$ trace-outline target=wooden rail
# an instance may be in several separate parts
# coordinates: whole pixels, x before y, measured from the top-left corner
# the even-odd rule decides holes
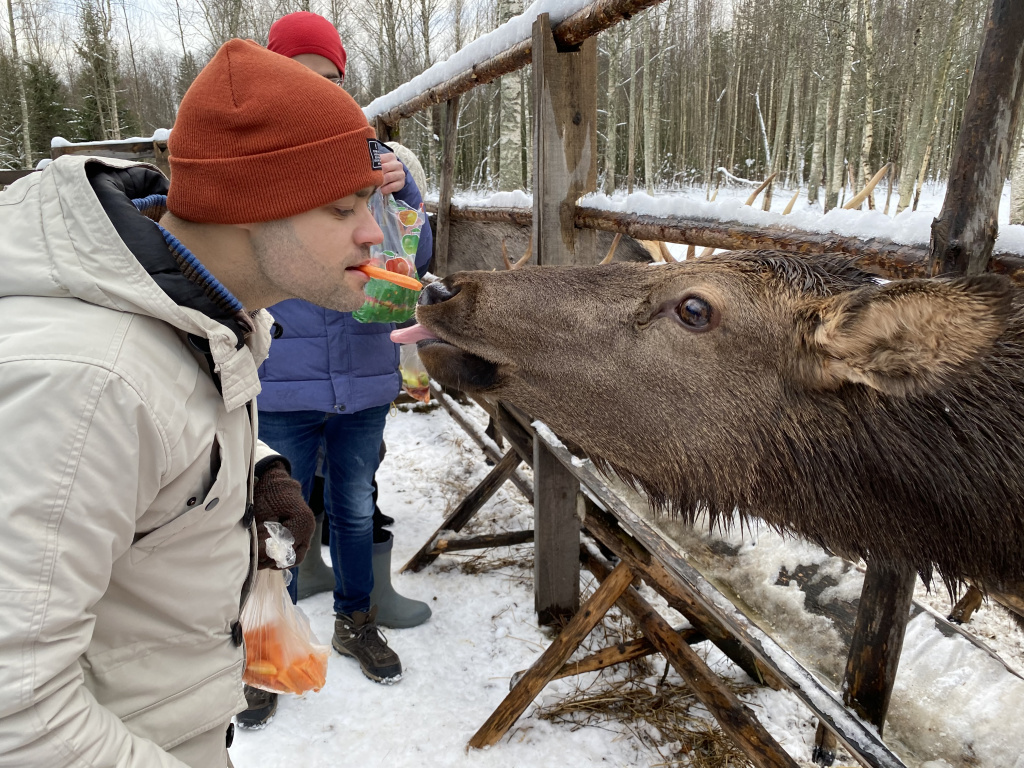
[[[623,233],[640,240],[652,240],[731,250],[775,249],[808,254],[845,253],[855,257],[863,268],[891,278],[928,277],[930,255],[928,246],[899,244],[880,238],[865,239],[779,227],[762,227],[683,216],[658,216],[608,211],[578,205],[575,215],[575,225],[581,228]],[[532,209],[526,208],[450,206],[450,220],[507,223],[522,227],[532,226]],[[990,271],[1009,275],[1016,280],[1024,280],[1024,256],[1010,253],[993,253],[989,262]],[[437,211],[436,204],[430,203],[425,206],[428,212]]]
[[[533,39],[528,37],[505,50],[433,87],[428,88],[415,97],[385,112],[367,115],[371,121],[376,119],[390,126],[423,110],[446,101],[530,64],[533,56]],[[588,39],[624,20],[663,1],[659,0],[598,0],[555,25],[552,31],[559,50],[572,50]]]

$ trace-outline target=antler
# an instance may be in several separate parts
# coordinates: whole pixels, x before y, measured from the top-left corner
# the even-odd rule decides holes
[[[779,172],[777,171],[769,176],[753,191],[744,204],[746,206],[752,206],[754,202],[763,190],[775,179]]]
[[[602,265],[610,264],[622,236],[621,232],[615,234],[608,253],[600,263]]]
[[[891,163],[886,163],[867,184],[865,188],[844,205],[844,209],[857,209],[871,193],[876,185],[888,174]]]
[[[502,238],[502,259],[505,263],[505,268],[510,271],[517,269],[522,266],[528,261],[530,256],[534,255],[534,233],[529,232],[529,243],[526,244],[526,251],[518,261],[513,264],[509,259],[509,255],[508,251],[505,247],[505,238]]]

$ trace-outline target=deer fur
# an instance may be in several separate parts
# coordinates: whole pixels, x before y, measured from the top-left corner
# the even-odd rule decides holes
[[[596,461],[646,491],[656,507],[690,520],[706,511],[714,523],[754,516],[781,530],[796,532],[840,554],[915,568],[928,580],[934,568],[951,588],[967,578],[988,591],[1024,594],[1024,294],[1011,280],[998,275],[884,283],[840,256],[809,257],[759,250],[719,255],[679,264],[530,268],[513,272],[457,273],[425,292],[416,316],[439,339],[420,342],[422,359],[436,380],[480,396],[509,401],[545,422]],[[708,325],[695,331],[678,313],[695,297],[713,308]]]

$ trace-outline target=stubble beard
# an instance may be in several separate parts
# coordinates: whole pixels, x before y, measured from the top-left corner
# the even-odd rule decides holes
[[[335,274],[325,266],[307,258],[306,251],[291,222],[287,220],[266,223],[259,236],[252,239],[253,261],[259,280],[270,293],[287,298],[298,298],[328,309],[343,312],[353,312],[361,307],[366,298],[362,288],[352,288],[348,282],[346,269]],[[353,264],[369,259],[370,251],[369,246],[362,246],[360,255]],[[273,303],[284,299],[279,297]]]

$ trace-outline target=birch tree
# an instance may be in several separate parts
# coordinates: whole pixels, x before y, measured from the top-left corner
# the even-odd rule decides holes
[[[25,75],[25,69],[19,55],[13,0],[7,0],[7,5],[10,39],[12,51],[12,62],[17,83],[21,112],[22,155],[24,168],[34,168],[33,160],[30,117],[26,92]]]
[[[1009,223],[1019,225],[1024,224],[1024,128],[1020,128],[1024,122],[1019,120],[1017,146],[1011,172],[1011,186]]]
[[[825,212],[836,206],[840,188],[843,184],[846,137],[854,50],[856,36],[853,21],[857,15],[857,0],[849,0],[846,10],[845,41],[841,80],[836,116],[837,125],[831,181],[826,191]]]
[[[506,191],[520,189],[523,184],[521,125],[521,94],[523,89],[522,70],[501,77],[499,110],[500,114],[499,153],[499,190]],[[503,24],[522,11],[520,0],[498,0],[498,25]]]

